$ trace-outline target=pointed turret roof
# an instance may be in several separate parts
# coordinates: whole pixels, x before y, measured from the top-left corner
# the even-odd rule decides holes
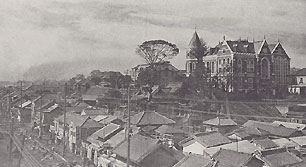
[[[196,31],[195,31],[191,39],[189,44],[189,48],[199,48],[201,46],[201,42],[199,37]]]

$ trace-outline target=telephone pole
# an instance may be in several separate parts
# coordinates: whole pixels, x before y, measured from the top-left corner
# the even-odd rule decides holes
[[[19,113],[23,112],[22,111],[23,103],[22,99],[23,93],[23,84],[22,86],[23,82],[21,79],[20,85],[21,97],[20,108]],[[25,137],[23,133],[22,135],[22,145],[21,150],[23,150]],[[19,159],[18,160],[18,167],[20,167],[21,163],[22,156],[20,155]]]
[[[128,146],[127,151],[127,167],[131,166],[130,165],[130,85],[128,88],[128,117],[127,132],[127,143],[128,145],[127,148]]]
[[[39,131],[39,139],[41,139],[43,134],[42,130],[43,132],[42,123],[42,118],[43,104],[43,88],[44,90],[43,85],[44,87],[43,82],[41,86],[41,91],[40,95],[41,95],[40,103],[40,107],[39,120],[39,128],[40,126]]]
[[[63,156],[62,154],[63,158],[65,156],[66,142],[66,138],[65,140],[66,136],[66,95],[67,83],[65,83],[64,88],[64,124],[63,128],[64,126],[63,133]]]
[[[8,100],[7,109],[9,115],[11,120],[10,125],[10,135],[9,150],[9,158],[10,166],[12,166],[12,150],[13,142],[12,138],[13,130],[14,119],[11,111],[11,98],[9,93],[7,99]]]

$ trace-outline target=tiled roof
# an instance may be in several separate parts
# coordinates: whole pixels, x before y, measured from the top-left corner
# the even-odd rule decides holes
[[[239,129],[236,129],[233,133],[242,138],[245,138],[255,136],[265,136],[269,134],[269,132],[263,130],[255,127],[243,127]]]
[[[88,104],[84,102],[81,102],[76,105],[75,106],[75,107],[86,108],[91,106],[89,105]]]
[[[191,39],[189,44],[189,48],[197,48],[201,47],[201,42],[199,37],[196,31],[195,31]]]
[[[216,117],[216,118],[204,121],[203,123],[204,125],[219,126],[237,126],[237,123],[232,120],[233,119],[226,118],[222,118]]]
[[[152,111],[143,111],[145,112],[141,112],[131,117],[131,124],[136,125],[141,125],[139,126],[148,125],[162,125],[173,124],[176,122],[164,116],[159,114],[159,113]]]
[[[97,115],[102,115],[107,114],[108,110],[106,109],[91,109],[87,108],[83,110],[82,115],[90,115],[88,116]]]
[[[67,112],[66,115],[66,123],[69,124],[73,123],[74,126],[79,127],[83,125],[88,118],[89,120],[89,117],[87,116],[81,116],[81,115],[69,112]],[[64,115],[59,116],[61,117],[59,117],[55,119],[61,122],[64,122]]]
[[[289,152],[288,152],[284,149],[278,149],[280,150],[266,151],[262,151],[263,160],[270,166],[280,167],[291,166],[295,164],[303,162],[302,161],[302,159],[301,159],[295,155]]]
[[[202,155],[188,154],[190,155],[187,155],[176,164],[172,167],[212,167],[214,163],[211,159],[204,158]]]
[[[227,166],[235,167],[239,167],[246,166],[246,165],[252,157],[252,155],[250,154],[243,153],[230,150],[222,149],[220,149],[214,156],[213,154],[213,159],[214,159],[223,164]]]
[[[104,139],[106,138],[113,133],[117,131],[121,128],[119,125],[113,124],[112,123],[108,125],[99,130],[92,134],[89,138],[97,139],[99,138]]]
[[[201,134],[199,135],[194,137],[194,139],[204,146],[208,148],[209,147],[216,146],[229,143],[231,142],[230,140],[218,132],[210,132],[208,133]]]
[[[105,119],[111,115],[98,115],[92,119],[96,120],[95,121],[99,122],[104,119]]]
[[[179,129],[172,127],[168,125],[163,125],[161,126],[155,130],[156,132],[164,134],[184,134],[185,132]]]
[[[297,76],[306,76],[306,68],[304,68],[299,70],[294,74]]]
[[[246,40],[238,40],[236,41],[226,41],[230,48],[233,52],[244,53],[250,53],[254,54],[255,52],[254,48],[254,44],[250,42],[249,42]]]
[[[92,87],[86,91],[85,95],[97,95],[95,96],[103,95],[108,92],[108,91],[114,89],[112,88],[106,87],[102,87],[94,86],[96,87]]]
[[[212,156],[221,149],[233,150],[234,151],[250,154],[252,154],[258,149],[255,145],[251,143],[247,140],[244,140],[240,141],[227,144],[221,145],[222,146],[211,147],[204,150],[208,155]]]
[[[278,139],[273,139],[272,141],[280,147],[295,147],[298,145],[292,141],[289,140],[285,138],[280,138]]]
[[[126,136],[125,138],[126,135],[125,130],[122,130],[116,134],[106,141],[105,140],[105,144],[109,144],[110,147],[113,148],[125,140]]]
[[[306,146],[306,136],[302,136],[298,137],[294,137],[290,138],[290,140],[296,143],[300,146]]]
[[[276,121],[274,121],[273,124],[275,124],[279,126],[284,126],[284,127],[298,130],[302,130],[306,128],[306,124],[295,123],[291,122]]]
[[[253,142],[255,145],[259,145],[261,148],[265,149],[269,149],[278,147],[278,145],[276,144],[271,140],[267,138],[263,139],[258,139],[253,141]]]
[[[108,124],[115,120],[119,119],[118,116],[110,115],[108,117],[99,121],[99,123],[104,124]]]
[[[134,134],[130,139],[130,160],[135,163],[140,163],[144,158],[155,150],[160,146],[159,141],[159,140],[143,136],[136,134]],[[121,143],[113,149],[113,153],[120,157],[127,158],[127,140],[125,140],[125,141]]]
[[[248,121],[248,122],[243,125],[243,126],[250,127],[255,127],[266,131],[270,133],[270,135],[282,137],[291,137],[298,132],[297,130],[284,127],[280,126],[276,126],[272,123],[268,123],[256,121],[251,121],[253,122]]]
[[[102,128],[103,126],[103,125],[92,119],[87,119],[83,125],[82,124],[82,128]]]

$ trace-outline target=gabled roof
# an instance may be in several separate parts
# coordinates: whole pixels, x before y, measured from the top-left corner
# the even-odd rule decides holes
[[[143,111],[131,117],[131,124],[140,126],[149,125],[162,125],[173,124],[176,122],[164,116],[159,114],[159,113],[152,111]]]
[[[196,31],[195,31],[189,43],[189,48],[197,48],[201,47],[201,42],[199,37]]]
[[[299,70],[294,74],[297,76],[306,76],[306,68],[304,68]]]
[[[168,125],[163,125],[161,126],[155,130],[156,132],[164,134],[184,134],[185,132],[179,129],[172,127]]]
[[[87,119],[83,124],[81,127],[84,128],[102,128],[103,126],[103,125],[92,119]]]
[[[159,140],[143,136],[136,134],[134,134],[130,139],[130,160],[135,163],[139,163],[151,153],[155,151],[159,146],[160,148]],[[117,155],[126,159],[127,157],[127,140],[125,140],[113,149],[113,153]]]
[[[188,154],[190,155],[187,155],[176,164],[172,167],[213,167],[214,163],[211,159],[204,158],[202,155]]]
[[[231,142],[230,140],[218,132],[207,132],[209,133],[204,133],[196,135],[194,138],[194,140],[198,142],[202,145],[207,148],[210,147],[216,146],[229,143]]]
[[[207,120],[203,122],[204,125],[219,126],[237,126],[237,123],[232,120],[233,119],[227,118],[223,118],[217,117],[209,120]]]
[[[300,146],[306,146],[306,136],[302,136],[298,137],[294,137],[290,138],[290,140],[296,143]]]
[[[66,123],[69,124],[73,123],[74,126],[79,127],[83,125],[88,118],[89,120],[89,117],[87,116],[81,116],[81,115],[69,112],[67,112],[66,115]],[[62,115],[59,117],[55,119],[58,120],[58,121],[63,123],[64,121],[64,115]]]
[[[282,137],[291,137],[298,132],[297,130],[284,127],[280,126],[276,126],[275,124],[271,123],[262,122],[256,121],[248,121],[248,122],[243,125],[243,126],[248,127],[255,127],[266,131],[269,132],[270,135]]]
[[[273,139],[272,141],[280,147],[295,147],[298,145],[292,141],[288,140],[290,139],[282,138],[278,138],[280,139]]]
[[[271,140],[267,138],[263,139],[258,139],[253,141],[254,144],[259,146],[263,149],[269,149],[278,147],[278,145],[276,144]]]
[[[217,160],[219,162],[227,166],[235,167],[239,167],[246,166],[249,161],[251,160],[252,156],[253,155],[249,154],[233,151],[232,150],[220,149],[214,156],[213,154],[213,159]]]
[[[103,108],[99,109],[93,109],[87,108],[83,110],[81,114],[82,115],[94,116],[99,115],[103,115],[107,114],[108,110],[106,109],[101,109]]]
[[[89,138],[97,139],[99,138],[104,139],[108,137],[110,135],[116,131],[118,131],[121,127],[118,125],[112,123],[104,127],[92,134]]]
[[[254,54],[255,52],[254,48],[254,44],[250,42],[249,42],[246,40],[239,40],[233,41],[230,40],[226,41],[229,46],[231,50],[231,51],[241,53],[250,53]]]
[[[286,151],[286,149],[277,149],[279,150],[267,151],[263,151],[261,152],[263,159],[263,161],[269,165],[270,166],[280,167],[291,166],[298,163],[301,163],[303,160],[295,155],[291,153]]]
[[[120,131],[116,134],[106,141],[103,143],[107,144],[112,148],[113,148],[125,140],[126,136],[125,130],[122,130]]]
[[[306,124],[303,124],[291,122],[276,121],[274,121],[273,124],[275,124],[279,126],[285,126],[283,127],[299,130],[304,130],[306,128]]]
[[[258,148],[253,144],[247,140],[243,140],[241,141],[235,142],[222,145],[214,147],[211,147],[204,150],[208,155],[212,156],[221,149],[233,150],[234,151],[250,154],[253,154]]]
[[[113,89],[114,88],[104,87],[95,86],[90,88],[89,88],[84,95],[89,95],[100,96],[106,94],[108,91]]]
[[[255,127],[251,127],[251,126],[249,127],[244,127],[234,130],[232,133],[237,135],[238,136],[243,139],[248,137],[259,136],[265,136],[269,134],[270,133],[266,131]]]
[[[45,110],[42,112],[49,113],[59,108],[59,104],[55,104],[57,103],[53,104],[53,105],[49,107]]]
[[[88,104],[84,102],[81,102],[77,104],[76,103],[75,107],[86,108],[91,106],[89,105]]]

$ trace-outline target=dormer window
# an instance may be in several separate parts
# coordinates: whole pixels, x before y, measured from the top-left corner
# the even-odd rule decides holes
[[[233,44],[233,48],[235,53],[237,51],[237,47],[238,45],[237,44]]]
[[[244,49],[246,53],[247,52],[248,46],[249,45],[244,45]]]

